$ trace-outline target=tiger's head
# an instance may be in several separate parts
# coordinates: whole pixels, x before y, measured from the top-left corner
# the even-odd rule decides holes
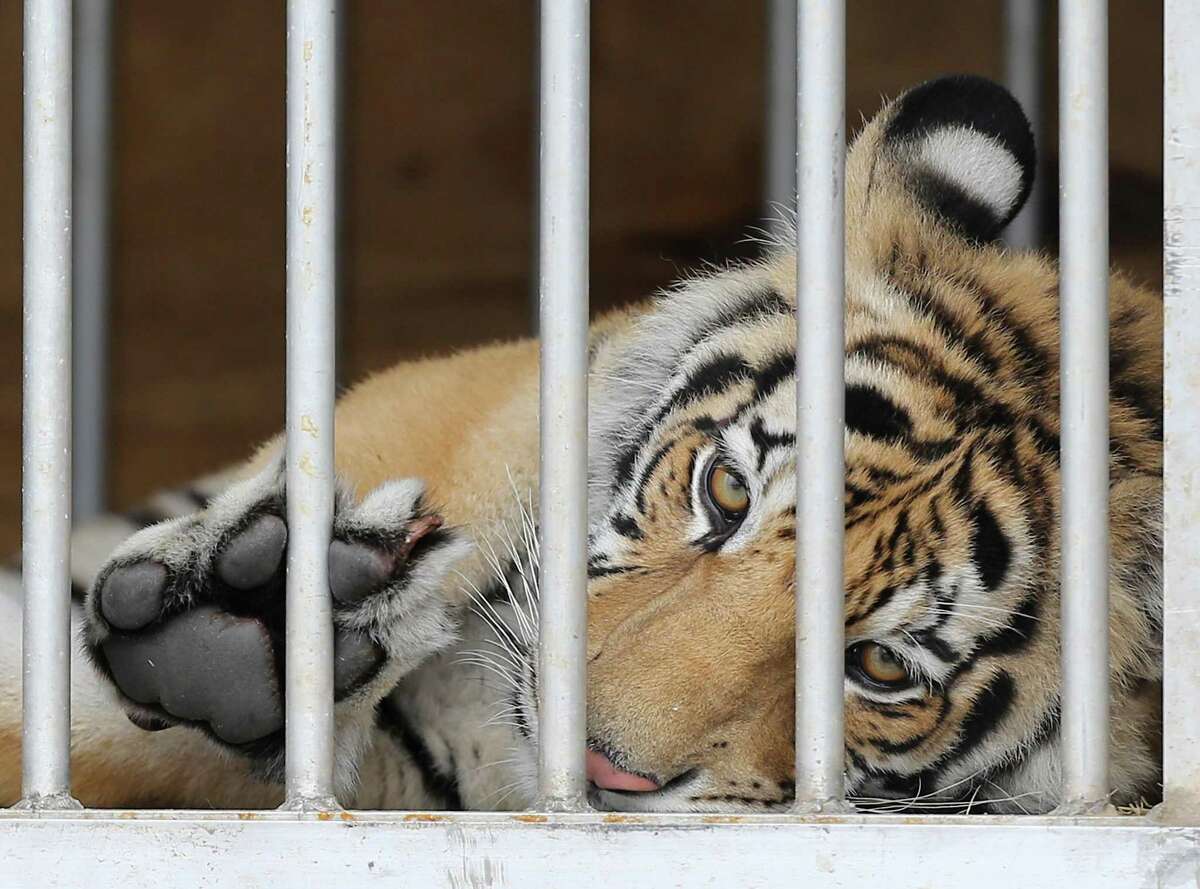
[[[852,142],[846,168],[845,713],[847,795],[866,808],[1041,812],[1059,802],[1059,468],[1057,268],[1047,257],[1005,250],[994,241],[1031,191],[1035,148],[1026,118],[1004,89],[976,77],[952,77],[923,84],[885,106]],[[595,804],[634,810],[770,810],[790,804],[793,795],[795,431],[795,256],[782,247],[762,261],[688,280],[627,321],[600,327],[592,348],[587,723]],[[1111,286],[1112,781],[1119,801],[1157,794],[1160,678],[1161,297],[1114,277]],[[522,726],[536,745],[535,668],[530,654],[515,696]]]

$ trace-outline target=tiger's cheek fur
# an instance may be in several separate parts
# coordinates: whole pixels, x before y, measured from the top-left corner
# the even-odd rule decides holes
[[[795,606],[790,584],[795,565],[789,547],[752,546],[737,558],[703,550],[690,541],[692,518],[685,479],[691,476],[693,453],[686,436],[672,453],[662,459],[647,485],[638,536],[621,554],[621,562],[642,566],[620,575],[593,580],[589,594],[589,654],[588,677],[589,733],[600,743],[618,746],[635,766],[668,776],[701,766],[708,770],[737,755],[770,764],[771,773],[786,781],[790,773],[794,642],[791,621]]]

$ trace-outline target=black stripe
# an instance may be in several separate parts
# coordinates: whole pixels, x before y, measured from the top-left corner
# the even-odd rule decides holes
[[[1130,348],[1128,342],[1122,342],[1119,336],[1114,335],[1111,341],[1109,362],[1110,368],[1111,391],[1113,398],[1126,404],[1135,415],[1150,427],[1151,434],[1156,441],[1161,441],[1163,434],[1163,421],[1161,399],[1161,390],[1140,384],[1136,379],[1133,367],[1135,360],[1135,350]]]
[[[931,630],[923,630],[912,633],[913,637],[925,648],[945,664],[956,664],[962,656],[951,645],[937,635]]]
[[[875,491],[861,487],[847,481],[845,485],[845,491],[848,498],[847,505],[847,509],[852,509],[872,500],[875,496]]]
[[[930,321],[950,347],[956,346],[970,359],[976,362],[989,373],[994,375],[999,368],[999,362],[992,353],[984,333],[968,334],[964,329],[928,287],[920,287],[906,291],[910,304]]]
[[[1038,631],[1040,604],[1037,591],[1026,597],[1011,616],[1006,626],[994,634],[983,639],[975,651],[975,657],[1007,655],[1019,652],[1030,644]]]
[[[639,566],[629,566],[597,565],[589,564],[586,575],[590,578],[596,578],[627,573],[638,569]]]
[[[791,433],[775,433],[766,431],[762,417],[756,417],[749,427],[749,433],[757,451],[757,469],[760,473],[764,467],[767,456],[770,450],[781,447],[795,447],[795,436]]]
[[[1023,367],[1020,376],[1026,379],[1034,378],[1046,380],[1052,369],[1056,371],[1045,351],[1038,346],[1029,330],[1014,319],[1009,309],[1001,303],[998,296],[973,277],[953,275],[952,280],[957,284],[966,287],[979,302],[990,327],[999,327],[1005,334]],[[1050,307],[1057,312],[1056,294],[1039,294]]]
[[[409,755],[422,777],[422,782],[427,792],[441,798],[448,810],[463,810],[463,805],[459,792],[456,774],[446,775],[438,768],[428,747],[413,726],[410,720],[391,697],[386,697],[377,708],[377,725],[388,733]]]
[[[970,558],[979,571],[985,587],[988,591],[995,591],[1005,579],[1011,559],[1012,547],[992,512],[983,500],[974,505],[971,516]]]
[[[961,758],[973,751],[984,739],[1008,714],[1016,697],[1015,683],[1008,672],[1000,670],[980,692],[962,724],[958,741],[951,751],[939,763],[939,767]]]
[[[693,350],[712,335],[747,322],[780,315],[793,315],[793,308],[780,294],[772,290],[765,290],[755,294],[735,307],[723,311],[702,325],[678,354],[682,356]]]
[[[888,604],[894,596],[896,590],[894,586],[888,585],[878,592],[873,601],[868,604],[864,610],[857,611],[847,617],[846,623],[851,624],[865,619],[878,610]]]
[[[1003,430],[1012,428],[1014,421],[1010,410],[998,400],[988,397],[976,382],[951,370],[925,346],[900,336],[882,335],[864,339],[854,344],[849,353],[849,357],[865,359],[888,365],[942,389],[954,399],[956,406],[955,422],[958,428],[997,428]]]
[[[677,442],[673,440],[663,445],[651,456],[644,469],[638,482],[635,499],[636,507],[639,513],[645,515],[645,493],[652,475],[669,451],[674,447]]]
[[[612,490],[618,489],[632,480],[634,466],[638,455],[649,440],[654,431],[670,413],[689,403],[717,394],[727,387],[750,377],[750,368],[743,357],[726,354],[721,354],[708,359],[690,373],[682,385],[673,391],[665,403],[652,418],[643,423],[634,442],[624,450],[616,465],[616,478]]]
[[[632,517],[619,513],[612,517],[611,524],[614,530],[619,534],[633,540],[640,540],[644,539],[644,533]]]
[[[776,353],[768,359],[767,363],[754,371],[754,394],[751,402],[758,403],[770,396],[777,386],[784,380],[795,375],[795,353],[789,351]]]
[[[872,438],[886,441],[907,438],[913,426],[907,412],[874,388],[858,384],[846,386],[845,395],[845,425],[847,429]]]

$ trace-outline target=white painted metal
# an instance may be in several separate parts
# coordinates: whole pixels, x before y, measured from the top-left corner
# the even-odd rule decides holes
[[[1200,314],[1200,38],[1200,5],[1191,0],[1169,0],[1165,3],[1164,142],[1165,459],[1164,656],[1164,763],[1165,809],[1172,819],[1200,823],[1200,662],[1200,496]]]
[[[585,809],[586,679],[587,393],[589,150],[589,3],[585,0],[542,0],[541,12],[539,276],[541,352],[540,401],[540,646],[538,679],[539,735],[539,790],[542,807],[551,810]]]
[[[808,822],[781,817],[476,815],[358,813],[324,821],[244,813],[168,813],[167,817],[19,818],[0,812],[0,855],[6,887],[127,889],[131,886],[248,887],[332,886],[513,887],[526,888],[606,885],[631,889],[674,887],[791,887],[920,889],[961,886],[1000,889],[1055,886],[1119,889],[1193,887],[1200,864],[1200,829],[1158,827],[1139,818],[1050,819],[1033,817],[936,819],[859,817]]]
[[[24,805],[33,809],[74,806],[69,790],[70,682],[70,582],[69,565],[71,446],[71,0],[26,0],[24,11],[24,53],[23,362],[22,556],[24,591],[23,660],[22,792]]]
[[[796,119],[797,105],[797,43],[797,0],[767,0],[766,69],[765,73],[766,115],[764,161],[764,201],[765,215],[776,228],[776,236],[782,236],[787,230],[786,225],[779,225],[780,217],[787,218],[796,211],[797,129]]]
[[[843,527],[844,519],[844,315],[845,3],[828,0],[802,0],[798,14],[798,188],[797,285],[798,341],[797,345],[796,726],[796,800],[803,810],[844,807],[844,739],[843,735],[844,653]]]
[[[1109,641],[1108,637],[1109,553],[1108,520],[1109,463],[1108,260],[1108,157],[1107,0],[1061,0],[1060,10],[1060,206],[1062,553],[1062,742],[1065,808],[1094,807],[1108,797]]]
[[[1025,111],[1030,123],[1038,153],[1038,172],[1025,205],[1005,231],[1004,240],[1009,246],[1025,249],[1040,246],[1044,220],[1044,190],[1042,157],[1045,151],[1043,100],[1045,80],[1043,62],[1047,8],[1042,0],[1004,0],[1004,57],[1005,79],[1009,89]]]
[[[289,0],[287,10],[287,518],[289,529],[287,580],[286,764],[289,808],[320,808],[333,806],[333,632],[327,561],[334,505],[334,428],[337,255],[337,95],[339,3],[335,0]]]
[[[113,10],[112,0],[80,0],[74,4],[73,261],[73,399],[73,514],[76,522],[99,514],[105,508],[108,443],[108,341],[112,79],[111,27]]]

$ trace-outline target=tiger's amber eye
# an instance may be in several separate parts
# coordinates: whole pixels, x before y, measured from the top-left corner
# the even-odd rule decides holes
[[[859,647],[859,667],[868,678],[883,685],[894,685],[907,684],[910,680],[909,674],[903,663],[887,647],[868,641]]]
[[[707,482],[708,494],[713,504],[726,514],[739,517],[748,510],[750,503],[749,492],[740,476],[722,464],[715,464],[710,471]]]

